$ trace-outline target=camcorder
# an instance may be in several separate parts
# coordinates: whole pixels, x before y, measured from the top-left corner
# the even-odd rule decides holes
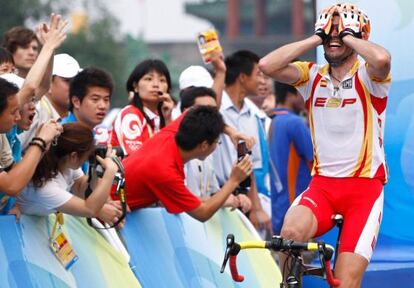
[[[237,149],[237,157],[239,163],[247,154],[251,155],[251,151],[247,148],[246,143],[246,142],[242,140],[238,142]],[[236,195],[241,193],[243,194],[247,194],[248,190],[250,189],[251,183],[251,177],[249,176],[244,180],[242,181],[236,189],[234,193]]]

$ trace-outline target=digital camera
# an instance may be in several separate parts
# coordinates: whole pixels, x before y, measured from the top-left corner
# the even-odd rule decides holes
[[[248,153],[250,156],[251,152],[248,148],[247,149],[246,142],[244,141],[239,141],[237,147],[237,158],[239,163]],[[246,194],[251,185],[251,179],[249,175],[248,177],[239,184],[238,188],[236,188],[236,194],[241,193]]]

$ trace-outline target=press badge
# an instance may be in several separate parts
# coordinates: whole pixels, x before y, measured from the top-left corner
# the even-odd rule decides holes
[[[64,267],[67,271],[78,259],[78,257],[71,245],[62,231],[58,231],[57,236],[53,238],[50,239],[50,246],[52,251],[59,261]]]

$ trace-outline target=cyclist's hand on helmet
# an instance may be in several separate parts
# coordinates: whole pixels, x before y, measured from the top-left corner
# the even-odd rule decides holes
[[[362,38],[361,30],[362,25],[361,21],[363,18],[359,9],[355,5],[349,4],[337,4],[337,10],[339,14],[340,18],[338,28],[338,32],[341,39],[346,36],[350,35],[357,38]]]
[[[322,42],[323,43],[328,36],[331,29],[332,23],[333,13],[335,12],[336,8],[335,6],[330,6],[323,9],[322,10],[318,16],[315,25],[315,35],[319,36],[321,38]]]
[[[239,183],[241,182],[248,177],[249,177],[253,170],[253,167],[250,155],[247,154],[242,160],[233,166],[230,176],[230,178],[238,182]]]

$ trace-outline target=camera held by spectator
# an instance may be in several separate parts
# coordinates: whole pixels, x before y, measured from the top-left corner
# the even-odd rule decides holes
[[[241,161],[247,154],[251,155],[252,152],[249,150],[248,149],[246,145],[246,142],[241,140],[241,141],[238,142],[237,149],[237,157],[238,161]],[[249,176],[239,184],[239,185],[233,193],[236,195],[241,194],[239,193],[246,194],[250,188],[251,184],[251,180],[250,176]]]

